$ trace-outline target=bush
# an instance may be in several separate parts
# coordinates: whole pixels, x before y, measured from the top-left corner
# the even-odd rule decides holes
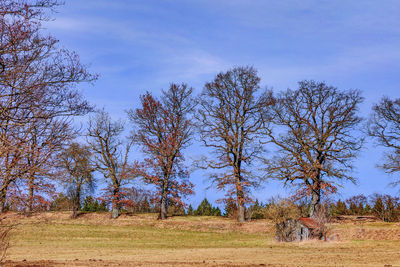
[[[313,229],[313,231],[312,235],[321,239],[323,238],[326,241],[328,235],[331,229],[328,227],[328,223],[330,219],[326,205],[321,204],[317,206],[313,217],[314,221],[316,221],[317,225],[317,227]]]
[[[265,218],[272,220],[275,224],[279,224],[286,221],[290,219],[295,220],[299,218],[301,214],[299,208],[294,202],[287,199],[280,199],[276,200],[272,199],[272,201],[267,206],[265,210]]]

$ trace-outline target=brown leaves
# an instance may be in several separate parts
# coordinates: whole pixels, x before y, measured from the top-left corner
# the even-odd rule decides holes
[[[171,84],[168,91],[164,91],[160,100],[156,99],[149,92],[141,96],[141,107],[135,110],[130,110],[128,114],[135,128],[132,134],[132,138],[137,144],[141,146],[143,153],[147,156],[144,160],[135,164],[135,171],[136,175],[143,177],[146,182],[155,185],[158,194],[160,198],[161,209],[161,218],[165,219],[167,202],[182,204],[181,200],[183,196],[192,194],[193,184],[188,181],[188,171],[184,165],[183,150],[189,142],[192,134],[192,124],[189,117],[193,109],[194,105],[193,101],[191,97],[192,92],[192,88],[188,88],[186,84],[179,85],[175,84]]]

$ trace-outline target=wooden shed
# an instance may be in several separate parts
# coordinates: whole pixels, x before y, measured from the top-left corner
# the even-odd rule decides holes
[[[324,238],[316,234],[316,230],[318,226],[317,222],[311,218],[300,218],[296,220],[292,219],[289,219],[281,223],[276,225],[276,240],[282,242],[289,242],[306,240],[316,238],[320,239]]]

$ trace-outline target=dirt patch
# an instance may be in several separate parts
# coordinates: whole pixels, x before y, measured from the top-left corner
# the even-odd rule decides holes
[[[2,266],[7,267],[39,267],[62,266],[157,266],[163,267],[182,266],[202,266],[209,267],[213,266],[224,267],[232,266],[234,267],[239,266],[250,267],[273,266],[286,266],[288,265],[265,264],[250,264],[242,263],[238,264],[232,263],[218,263],[214,261],[206,261],[206,260],[198,262],[182,262],[178,261],[160,262],[151,261],[147,262],[123,261],[109,261],[95,260],[81,261],[77,260],[71,261],[53,261],[43,260],[41,261],[8,261],[4,262]]]

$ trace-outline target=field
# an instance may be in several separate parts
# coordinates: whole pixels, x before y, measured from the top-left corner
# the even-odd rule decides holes
[[[10,235],[10,244],[4,266],[175,266],[386,266],[400,266],[400,225],[395,223],[371,222],[363,222],[352,220],[331,224],[331,234],[339,237],[334,241],[309,241],[298,243],[279,243],[274,241],[274,226],[266,220],[259,220],[239,224],[230,219],[214,217],[175,217],[159,222],[153,214],[148,214],[129,216],[124,215],[116,220],[110,219],[108,214],[84,214],[73,220],[69,218],[70,214],[62,212],[35,214],[28,218],[15,213],[7,213],[3,222],[15,225]]]

